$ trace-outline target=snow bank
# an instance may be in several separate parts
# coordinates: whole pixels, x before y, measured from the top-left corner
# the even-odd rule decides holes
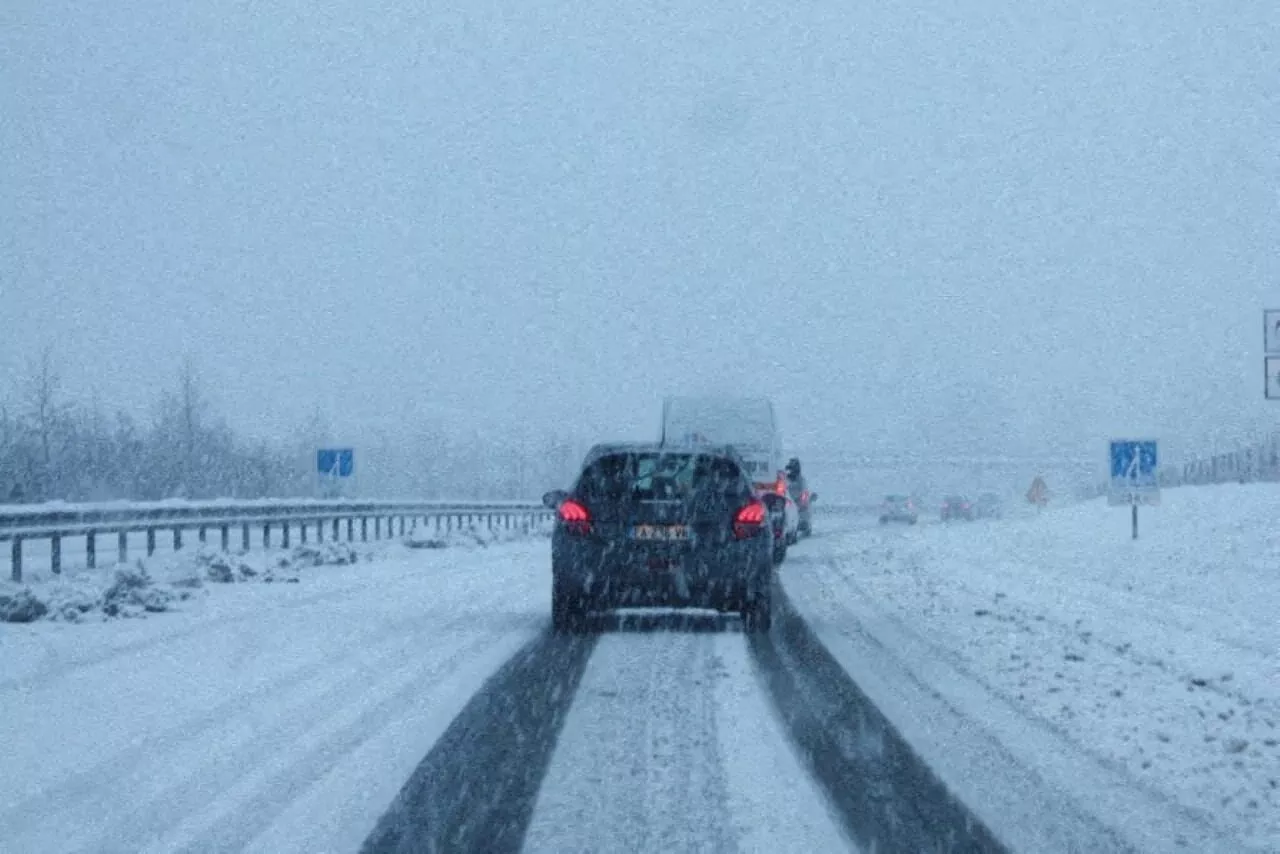
[[[413,549],[482,548],[502,543],[525,539],[531,537],[548,537],[552,527],[551,523],[526,523],[516,528],[490,528],[485,525],[475,525],[443,532],[407,534],[401,541],[405,547]]]
[[[0,581],[0,622],[24,623],[39,620],[78,622],[88,619],[135,617],[167,611],[207,586],[243,583],[299,583],[306,569],[351,565],[385,553],[389,543],[353,544],[333,541],[299,545],[289,550],[226,552],[207,547],[185,552],[161,554],[114,571],[66,570],[60,575],[35,573],[23,584]],[[459,529],[428,538],[406,536],[401,545],[411,549],[474,549],[548,534],[545,525],[526,525],[508,530],[482,526]]]
[[[847,540],[853,554],[820,570],[831,597],[857,597],[858,606],[893,615],[900,628],[927,640],[937,656],[953,659],[1006,701],[1072,739],[1083,751],[1130,776],[1135,787],[1152,788],[1245,845],[1280,851],[1280,525],[1280,487],[1260,483],[1166,490],[1164,506],[1140,510],[1140,539],[1130,538],[1128,508],[1109,508],[1102,499],[1047,512],[1036,518],[861,533]]]

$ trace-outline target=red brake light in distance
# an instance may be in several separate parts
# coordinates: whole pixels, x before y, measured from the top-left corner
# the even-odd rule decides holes
[[[576,500],[568,499],[561,503],[557,511],[557,515],[559,519],[571,533],[584,534],[590,530],[591,517],[586,507]]]
[[[753,499],[750,503],[746,504],[737,511],[734,518],[733,529],[735,538],[742,539],[758,535],[763,531],[767,515],[764,503],[757,499]]]

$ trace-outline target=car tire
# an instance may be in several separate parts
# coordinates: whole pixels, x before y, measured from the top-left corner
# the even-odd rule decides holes
[[[586,623],[587,609],[586,604],[582,597],[565,591],[553,588],[552,601],[552,618],[553,630],[560,633],[579,633],[583,631]]]
[[[767,594],[761,594],[756,596],[745,605],[741,613],[744,629],[747,633],[760,634],[769,632],[772,624],[771,596]]]
[[[784,563],[788,552],[788,547],[785,540],[779,545],[775,545],[773,549],[772,556],[773,566],[779,566]]]

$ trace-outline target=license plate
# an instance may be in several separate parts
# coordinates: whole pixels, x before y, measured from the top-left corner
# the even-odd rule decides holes
[[[689,539],[689,531],[687,525],[636,525],[633,530],[633,536],[635,540],[656,541],[683,541]]]

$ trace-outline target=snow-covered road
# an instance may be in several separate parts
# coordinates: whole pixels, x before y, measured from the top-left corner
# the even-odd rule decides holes
[[[317,852],[683,850],[726,851],[957,850],[1051,852],[1276,851],[1280,627],[1273,537],[1267,524],[1280,507],[1270,489],[1173,490],[1134,544],[1108,508],[1090,504],[1011,521],[894,529],[830,518],[784,564],[778,616],[770,636],[744,636],[736,619],[712,616],[607,618],[601,636],[559,637],[548,630],[549,567],[546,540],[410,551],[395,543],[368,547],[377,560],[300,570],[298,583],[207,584],[174,611],[145,618],[0,625],[0,721],[7,749],[0,784],[1,849],[22,852],[210,851]],[[278,558],[261,552],[250,557],[263,572]]]
[[[473,551],[418,552],[348,567],[325,567],[297,585],[243,585],[218,590],[188,609],[142,621],[63,625],[43,623],[3,627],[3,658],[28,665],[5,670],[0,692],[7,749],[0,781],[0,819],[6,851],[354,851],[418,762],[488,676],[544,626],[545,541]]]
[[[776,717],[736,619],[712,617],[673,628],[660,619],[629,624],[601,638],[590,660],[551,763],[525,841],[526,852],[679,851],[835,852],[852,850],[821,792],[790,748],[785,730]]]

